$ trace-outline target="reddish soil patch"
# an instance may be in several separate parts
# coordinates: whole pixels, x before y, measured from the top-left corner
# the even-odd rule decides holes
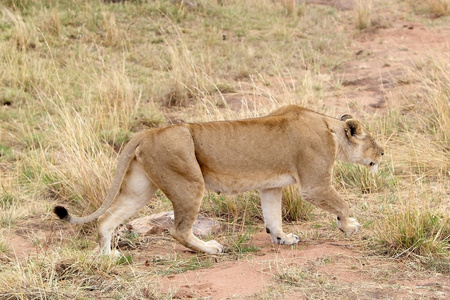
[[[442,53],[450,53],[450,26],[446,28],[436,28],[430,29],[421,24],[394,19],[388,28],[375,28],[362,32],[356,37],[354,47],[354,59],[338,67],[336,76],[343,82],[339,97],[326,99],[327,104],[349,108],[355,107],[371,112],[392,107],[402,107],[410,103],[402,96],[403,90],[410,90],[411,79],[407,76],[408,68],[422,64],[427,64],[426,60],[431,57],[442,55]]]
[[[450,279],[438,274],[431,275],[426,272],[411,272],[410,268],[399,261],[394,261],[386,258],[364,257],[357,251],[353,249],[351,242],[322,241],[309,244],[302,242],[295,246],[280,246],[272,244],[267,234],[262,231],[253,236],[252,245],[261,247],[259,251],[250,254],[244,258],[237,261],[229,261],[216,264],[210,268],[205,268],[162,277],[158,285],[160,294],[170,295],[175,299],[203,298],[210,299],[241,299],[246,298],[253,299],[259,295],[268,295],[275,292],[278,299],[299,299],[344,297],[350,299],[405,298],[444,299],[450,295]]]
[[[328,242],[307,246],[302,243],[295,246],[281,246],[272,244],[266,233],[261,232],[254,235],[252,245],[260,248],[260,251],[241,260],[225,262],[208,269],[201,269],[168,276],[161,280],[161,293],[166,294],[174,294],[174,298],[184,299],[189,298],[207,297],[213,299],[238,298],[253,295],[266,290],[276,284],[276,273],[292,267],[301,267],[314,260],[325,257],[332,257],[341,255],[350,256],[357,254],[350,249],[346,243]],[[336,276],[343,274],[338,272]]]
[[[264,289],[270,283],[271,275],[265,273],[258,266],[251,262],[245,261],[238,261],[236,262],[227,262],[210,269],[205,269],[187,272],[182,274],[172,275],[162,280],[161,292],[166,293],[175,292],[174,298],[178,298],[211,297],[211,299],[221,299],[229,297],[242,296],[247,296],[255,294]]]
[[[36,249],[27,239],[17,235],[15,235],[8,238],[9,249],[10,251],[14,256],[15,258],[19,259],[23,259],[30,255],[34,254],[36,253]]]

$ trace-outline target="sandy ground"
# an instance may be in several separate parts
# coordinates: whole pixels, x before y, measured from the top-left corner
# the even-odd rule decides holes
[[[420,274],[411,272],[410,268],[402,262],[376,257],[365,256],[354,249],[351,242],[322,241],[312,244],[300,243],[294,247],[273,245],[265,232],[260,232],[253,237],[252,245],[260,247],[260,251],[240,260],[220,263],[210,268],[169,275],[161,279],[159,291],[164,294],[171,294],[176,299],[198,298],[217,299],[229,299],[258,298],[257,295],[271,295],[275,298],[284,299],[318,299],[339,297],[347,299],[444,299],[450,295],[450,279],[442,275],[432,276],[426,272]],[[280,293],[279,284],[283,282],[284,290]]]
[[[151,287],[158,295],[174,299],[268,299],[333,299],[337,297],[345,299],[447,299],[450,295],[450,278],[444,275],[424,270],[419,271],[414,263],[408,260],[398,260],[386,257],[375,256],[363,251],[351,240],[322,239],[303,241],[294,246],[273,245],[262,227],[253,236],[248,246],[258,247],[257,251],[250,252],[237,259],[228,253],[216,256],[206,255],[197,258],[212,261],[211,265],[183,272],[167,272],[176,261],[188,261],[196,255],[172,239],[167,233],[153,237],[132,249],[122,249],[133,257],[133,268],[156,275],[149,276]],[[60,226],[58,221],[50,222],[48,227],[39,226],[40,220],[36,219],[10,239],[16,259],[23,260],[30,256],[43,255],[47,251],[76,233],[72,227]],[[285,232],[303,232],[305,228],[301,224],[285,226]],[[43,241],[38,248],[30,244],[30,236]],[[170,261],[169,265],[160,261]]]

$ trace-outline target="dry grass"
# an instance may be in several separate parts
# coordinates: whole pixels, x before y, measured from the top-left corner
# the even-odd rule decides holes
[[[388,251],[396,257],[412,255],[426,260],[433,256],[441,256],[448,257],[450,236],[450,220],[448,212],[450,205],[448,191],[448,181],[450,173],[450,145],[448,137],[450,130],[449,124],[450,112],[448,100],[448,90],[450,81],[446,70],[450,67],[448,57],[434,58],[429,68],[412,70],[422,92],[422,97],[425,101],[425,106],[421,107],[417,114],[410,116],[415,119],[415,124],[404,125],[402,133],[396,140],[400,143],[396,145],[397,154],[394,172],[401,176],[393,191],[395,201],[390,200],[385,210],[386,218],[376,225],[376,237],[386,246]]]
[[[172,296],[156,294],[148,276],[157,276],[149,270],[135,267],[134,263],[109,261],[89,256],[94,238],[91,225],[78,229],[67,239],[67,229],[61,228],[59,237],[42,248],[37,233],[25,236],[40,250],[35,257],[19,260],[11,259],[11,251],[5,238],[24,226],[50,222],[52,205],[65,201],[76,214],[87,214],[99,206],[113,174],[117,152],[135,131],[165,124],[170,120],[201,121],[241,118],[262,115],[283,104],[296,103],[332,115],[337,114],[322,101],[335,93],[334,68],[353,57],[349,50],[355,31],[377,25],[378,13],[371,3],[360,1],[354,11],[341,11],[318,5],[295,5],[295,1],[198,1],[198,6],[177,5],[170,1],[126,1],[122,4],[109,4],[99,0],[36,1],[6,0],[0,6],[0,160],[0,298],[11,299],[82,297],[104,294],[115,298],[156,299]],[[449,258],[450,107],[449,57],[442,53],[413,68],[408,75],[414,87],[414,94],[403,95],[416,107],[406,112],[399,108],[365,118],[366,124],[388,150],[378,175],[369,174],[363,167],[336,164],[334,185],[351,203],[355,214],[366,220],[361,247],[389,257],[407,258],[434,266]],[[251,247],[252,228],[262,227],[259,199],[256,193],[252,192],[236,197],[223,197],[212,194],[206,195],[202,211],[225,222],[235,224],[223,238],[229,244],[234,258],[256,250]],[[338,286],[329,278],[318,278],[312,269],[286,269],[279,269],[278,280],[284,286],[306,285],[306,291],[319,297],[327,297],[335,290],[357,296],[365,287]],[[302,201],[295,188],[289,187],[284,192],[284,217],[287,222],[302,222],[312,231],[318,223],[332,230],[332,218]],[[210,261],[206,259],[200,264],[175,257],[169,263],[182,269],[207,267]],[[434,15],[448,15],[447,1],[425,1]],[[147,214],[170,207],[167,199],[160,195],[159,204],[145,208]],[[238,99],[239,107],[232,107],[230,99]]]
[[[37,32],[33,24],[25,24],[21,16],[16,14],[5,8],[2,12],[4,16],[9,19],[13,26],[13,33],[11,37],[12,42],[18,50],[22,51],[35,48],[37,46],[36,35],[37,37]]]
[[[356,28],[360,30],[366,29],[367,28],[371,26],[371,18],[373,18],[372,5],[372,1],[366,1],[360,0],[356,2],[356,6],[354,10],[355,16],[355,20]]]
[[[450,1],[448,0],[427,0],[423,1],[413,0],[409,0],[410,4],[416,11],[421,12],[426,12],[437,18],[450,15]]]
[[[117,297],[121,297],[125,291],[129,299],[164,299],[161,295],[156,294],[153,287],[147,282],[149,275],[138,272],[124,260],[117,260],[103,257],[87,256],[81,253],[55,251],[39,257],[16,262],[13,268],[4,271],[0,280],[0,298],[5,299],[42,299],[65,298],[77,298],[94,293],[100,295],[105,293]],[[125,280],[114,280],[114,276],[125,270],[134,274],[132,286]]]

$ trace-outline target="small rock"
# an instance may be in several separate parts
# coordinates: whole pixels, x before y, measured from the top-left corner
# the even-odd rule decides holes
[[[144,236],[160,234],[165,231],[170,231],[173,225],[174,221],[174,211],[168,211],[136,219],[128,223],[126,227],[128,231],[135,232],[142,236]],[[207,236],[219,231],[223,228],[218,221],[199,215],[194,223],[193,228],[193,233],[198,236]],[[123,235],[120,231],[118,235]]]
[[[369,106],[373,107],[374,108],[385,108],[386,106],[386,100],[384,99],[379,99],[378,102],[369,104]]]

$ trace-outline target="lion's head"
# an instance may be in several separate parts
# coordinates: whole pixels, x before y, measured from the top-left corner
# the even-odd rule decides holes
[[[343,159],[351,163],[356,163],[367,166],[371,172],[376,172],[382,156],[384,155],[384,150],[376,141],[368,131],[364,129],[360,122],[356,120],[349,114],[346,114],[341,117],[341,120],[344,124],[345,137],[347,142],[346,145],[342,145],[343,155]]]

